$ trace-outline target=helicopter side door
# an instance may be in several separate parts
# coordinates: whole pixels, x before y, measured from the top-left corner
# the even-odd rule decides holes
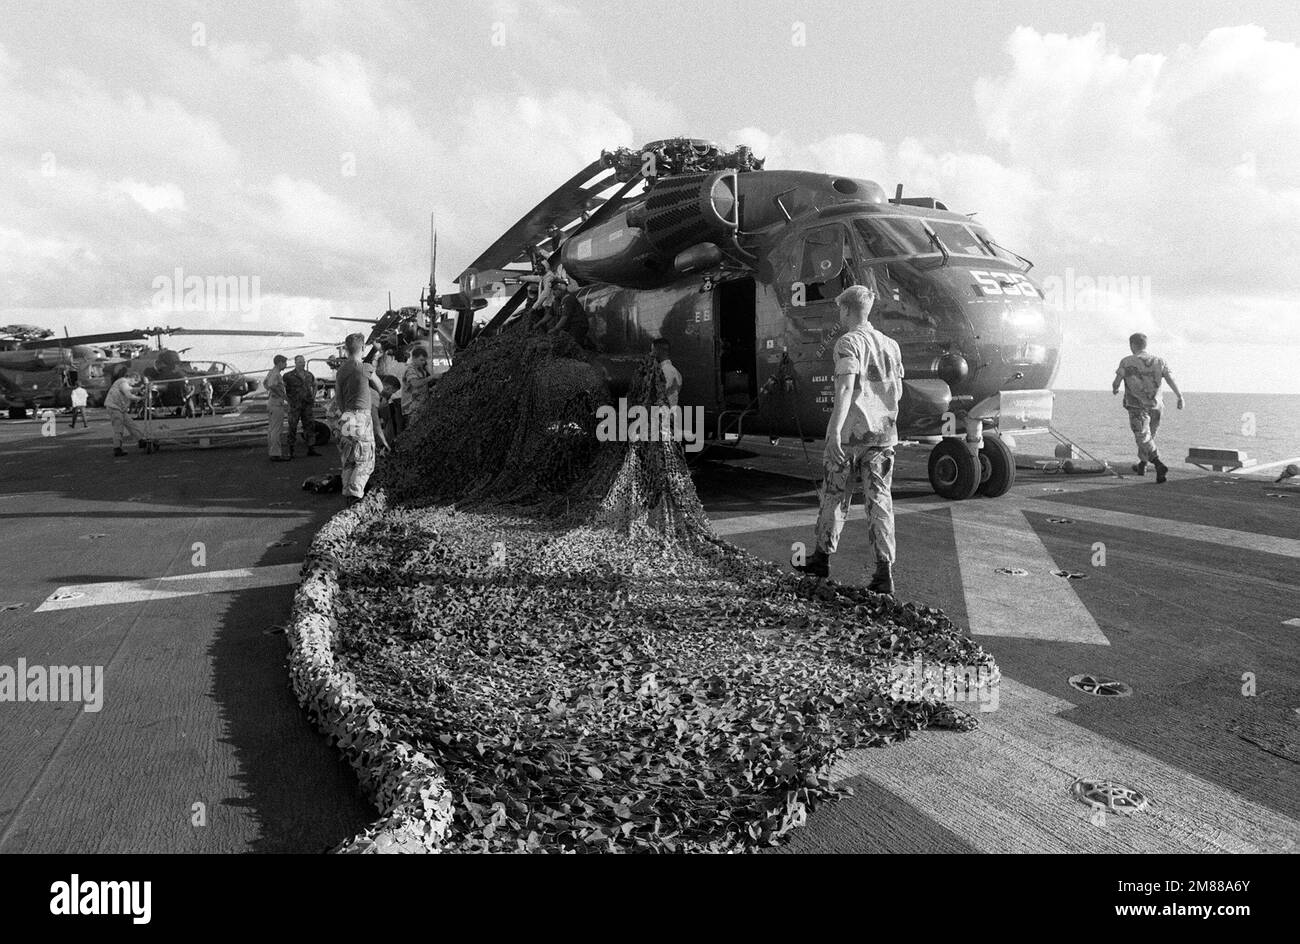
[[[784,347],[798,376],[802,377],[811,396],[800,397],[803,421],[811,428],[824,421],[832,406],[831,351],[835,339],[842,331],[835,299],[844,289],[860,282],[860,250],[843,221],[812,226],[794,235],[784,248],[777,273],[778,290],[782,295],[782,312],[785,318]]]

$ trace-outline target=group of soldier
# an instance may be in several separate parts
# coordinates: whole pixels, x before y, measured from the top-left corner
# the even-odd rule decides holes
[[[335,370],[334,394],[326,412],[327,423],[337,438],[341,465],[342,492],[347,503],[355,502],[363,496],[378,455],[389,449],[393,441],[426,405],[432,380],[427,348],[415,344],[402,356],[395,347],[374,342],[367,357],[364,335],[355,332],[344,340],[342,357]],[[317,456],[314,409],[318,398],[318,382],[299,355],[292,370],[286,370],[288,359],[278,354],[265,378],[270,419],[267,434],[268,456],[273,463],[293,460],[300,431],[309,456]]]
[[[287,359],[283,354],[273,357],[273,366],[264,379],[264,386],[268,394],[269,425],[267,435],[268,453],[272,462],[290,461],[294,458],[297,438],[300,428],[306,444],[308,456],[320,456],[315,447],[313,409],[317,398],[317,381],[313,374],[307,370],[305,358],[301,355],[294,357],[294,368],[286,372]],[[283,449],[283,438],[286,419],[288,423],[287,457]]]
[[[546,272],[535,292],[530,285],[529,303],[515,318],[523,322],[527,331],[551,334],[566,332],[582,347],[592,349],[588,315],[576,292],[577,286],[565,277],[562,271]]]

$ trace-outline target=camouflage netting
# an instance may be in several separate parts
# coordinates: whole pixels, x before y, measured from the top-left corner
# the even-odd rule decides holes
[[[863,590],[797,577],[720,540],[712,533],[677,443],[597,443],[596,408],[609,400],[603,373],[567,338],[508,335],[475,344],[440,382],[425,413],[381,466],[376,493],[321,532],[308,557],[314,593],[298,595],[302,621],[312,628],[295,635],[295,685],[318,721],[339,740],[387,818],[348,848],[419,847],[447,851],[727,851],[773,844],[803,822],[810,808],[841,793],[829,779],[833,763],[848,748],[889,743],[927,726],[969,730],[976,721],[937,693],[893,689],[900,664],[961,667],[977,689],[998,683],[993,660],[937,610],[903,605]],[[645,404],[662,400],[662,375],[647,358],[628,400]],[[306,641],[327,654],[308,659]]]
[[[492,501],[536,506],[544,514],[560,513],[627,531],[645,527],[689,542],[714,535],[692,484],[682,448],[670,442],[597,442],[597,407],[611,402],[604,371],[566,334],[539,336],[513,332],[476,343],[432,390],[428,411],[402,436],[375,479],[394,503]],[[649,356],[639,368],[626,400],[644,406],[664,402],[663,376]]]
[[[596,450],[594,438],[596,407],[607,399],[603,373],[582,357],[582,351],[567,335],[525,336],[514,333],[481,340],[459,356],[454,367],[432,388],[427,410],[402,435],[377,475],[375,484],[385,489],[393,500],[401,502],[491,500],[526,503],[552,500],[570,490],[583,472],[589,469]]]

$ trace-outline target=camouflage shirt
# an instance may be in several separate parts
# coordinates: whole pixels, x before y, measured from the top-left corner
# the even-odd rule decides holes
[[[847,331],[836,342],[833,349],[835,377],[851,374],[855,379],[850,407],[844,429],[844,439],[847,444],[884,447],[898,444],[897,420],[904,371],[899,347],[894,340],[868,326]]]
[[[1140,354],[1131,354],[1122,359],[1117,369],[1117,377],[1123,381],[1125,391],[1122,404],[1128,409],[1161,410],[1163,406],[1161,392],[1162,381],[1173,377],[1167,365],[1161,358],[1145,352]]]
[[[286,399],[293,404],[311,403],[315,400],[316,390],[316,379],[309,371],[295,369],[282,373],[282,378],[286,392]]]

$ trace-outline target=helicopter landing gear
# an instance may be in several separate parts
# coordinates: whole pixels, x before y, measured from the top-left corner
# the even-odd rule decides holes
[[[981,470],[981,481],[977,490],[980,495],[989,498],[995,498],[1004,495],[1014,483],[1016,470],[1013,452],[999,436],[984,434],[983,444],[978,457]]]
[[[312,433],[315,446],[323,446],[329,443],[331,436],[331,431],[329,425],[323,422],[318,421],[314,421],[312,427]]]
[[[935,492],[942,497],[952,500],[965,500],[974,496],[980,487],[982,477],[980,459],[969,451],[963,439],[949,437],[941,440],[931,451],[928,462],[929,480]]]
[[[8,409],[8,417],[12,420],[19,420],[26,419],[27,411],[24,407],[20,407],[10,406]]]

